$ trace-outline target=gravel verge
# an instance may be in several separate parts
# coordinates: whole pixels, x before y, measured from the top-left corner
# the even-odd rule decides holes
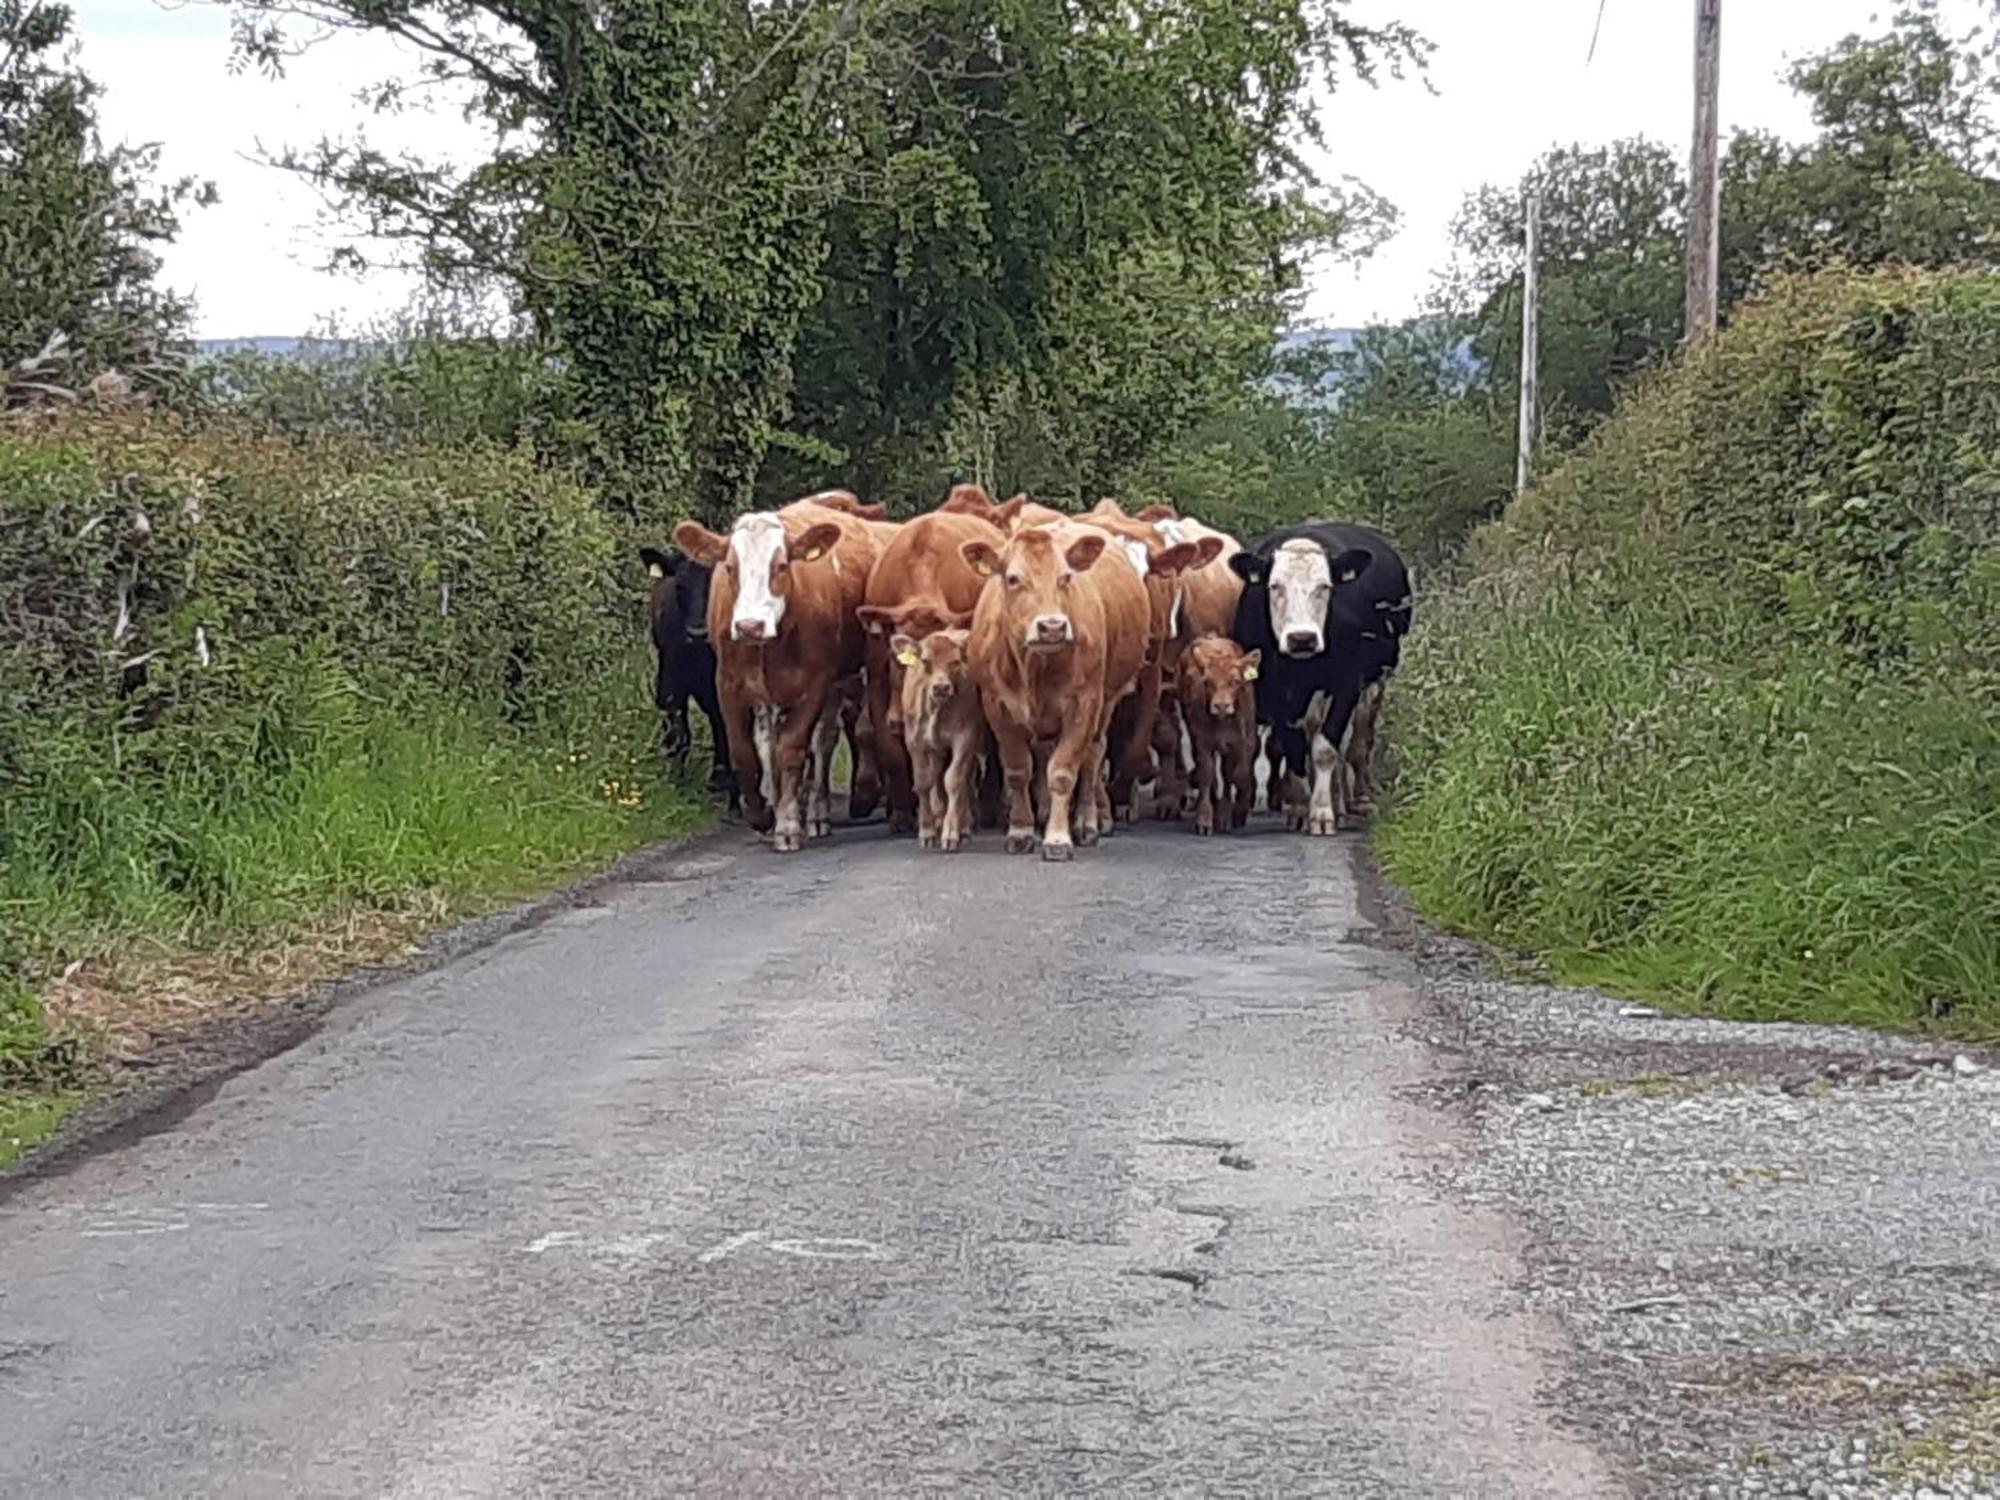
[[[1426,930],[1396,890],[1378,883],[1376,916],[1389,940],[1416,953],[1427,999],[1411,1026],[1454,1064],[1447,1082],[1429,1094],[1468,1123],[1476,1149],[1434,1170],[1441,1187],[1461,1200],[1504,1208],[1532,1237],[1520,1303],[1558,1318],[1575,1347],[1569,1374],[1553,1396],[1567,1420],[1626,1458],[1645,1495],[2000,1497],[2000,1058],[1989,1051],[1852,1029],[1675,1018],[1601,994],[1505,982],[1484,949]]]

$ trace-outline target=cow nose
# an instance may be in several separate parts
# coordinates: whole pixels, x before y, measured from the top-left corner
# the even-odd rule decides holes
[[[1071,627],[1068,617],[1063,615],[1039,616],[1034,623],[1034,638],[1039,644],[1063,644],[1069,640]]]
[[[765,622],[760,619],[750,618],[733,622],[734,633],[739,640],[758,641],[765,639],[767,632]]]
[[[1286,634],[1284,642],[1284,649],[1288,655],[1303,656],[1315,654],[1320,648],[1320,637],[1317,632],[1307,631],[1293,631]]]
[[[932,685],[930,689],[930,696],[933,703],[942,704],[950,701],[954,694],[954,687],[949,682],[940,682]]]
[[[1233,699],[1216,699],[1211,702],[1211,712],[1213,716],[1220,718],[1233,717],[1235,710]]]

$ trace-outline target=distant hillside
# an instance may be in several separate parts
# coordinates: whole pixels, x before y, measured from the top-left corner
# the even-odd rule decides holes
[[[257,336],[195,340],[196,357],[199,361],[233,354],[246,353],[311,362],[345,357],[386,348],[380,341],[355,340],[309,336]]]

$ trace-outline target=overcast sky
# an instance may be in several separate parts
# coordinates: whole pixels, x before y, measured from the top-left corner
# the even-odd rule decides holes
[[[1538,152],[1552,145],[1650,134],[1684,153],[1690,125],[1693,0],[1607,0],[1595,60],[1585,64],[1600,0],[1356,0],[1356,16],[1401,15],[1436,42],[1428,92],[1416,81],[1345,90],[1328,103],[1325,170],[1366,181],[1403,210],[1399,235],[1362,266],[1317,269],[1307,313],[1316,322],[1345,326],[1414,312],[1448,253],[1447,225],[1465,194],[1485,181],[1515,181]],[[228,74],[228,12],[207,2],[165,5],[156,0],[76,0],[84,66],[105,88],[101,120],[109,140],[161,143],[164,171],[214,180],[221,204],[190,215],[166,260],[166,280],[198,298],[197,333],[210,337],[305,333],[333,316],[350,328],[405,304],[411,285],[390,272],[356,281],[317,270],[333,242],[312,190],[244,157],[257,143],[303,145],[347,130],[358,116],[353,92],[368,80],[412,70],[409,53],[380,38],[336,38],[294,63],[283,82]],[[1810,130],[1806,113],[1778,77],[1787,60],[1862,29],[1890,8],[1883,0],[1728,0],[1724,8],[1722,128],[1759,127],[1797,138]],[[477,138],[466,124],[447,114],[368,123],[375,140],[465,151]],[[1952,0],[1955,19],[1976,20],[1983,0]]]

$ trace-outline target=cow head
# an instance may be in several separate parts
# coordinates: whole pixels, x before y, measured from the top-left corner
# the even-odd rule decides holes
[[[651,609],[656,644],[666,650],[674,639],[705,640],[708,635],[707,610],[713,571],[710,566],[694,561],[676,548],[659,549],[643,546],[639,552],[653,579]]]
[[[970,631],[960,628],[939,629],[919,639],[900,633],[891,636],[891,651],[905,673],[904,704],[921,705],[922,711],[934,715],[971,691],[969,656]]]
[[[1216,718],[1229,719],[1236,715],[1238,706],[1257,677],[1262,651],[1245,649],[1226,637],[1210,633],[1189,644],[1180,660],[1179,699],[1191,711],[1205,710]]]
[[[842,538],[839,525],[829,521],[813,524],[795,537],[788,536],[781,517],[771,512],[755,512],[739,517],[726,538],[688,520],[675,529],[675,539],[692,560],[720,567],[735,589],[729,628],[730,641],[755,645],[776,641],[786,614],[793,566],[815,562],[829,554]]]
[[[1296,537],[1281,544],[1270,557],[1244,551],[1231,558],[1231,566],[1250,588],[1263,588],[1267,594],[1270,629],[1281,655],[1297,659],[1315,657],[1327,647],[1327,617],[1337,588],[1355,581],[1372,561],[1372,553],[1358,547],[1331,558],[1317,542]]]
[[[1101,532],[1092,531],[1073,538],[1061,546],[1052,530],[1025,526],[1001,547],[982,539],[961,544],[961,555],[975,572],[988,579],[987,590],[1001,590],[1003,616],[1022,649],[1033,652],[1062,650],[1075,642],[1075,628],[1069,610],[1069,593],[1074,577],[1091,569],[1102,555],[1110,539]]]

